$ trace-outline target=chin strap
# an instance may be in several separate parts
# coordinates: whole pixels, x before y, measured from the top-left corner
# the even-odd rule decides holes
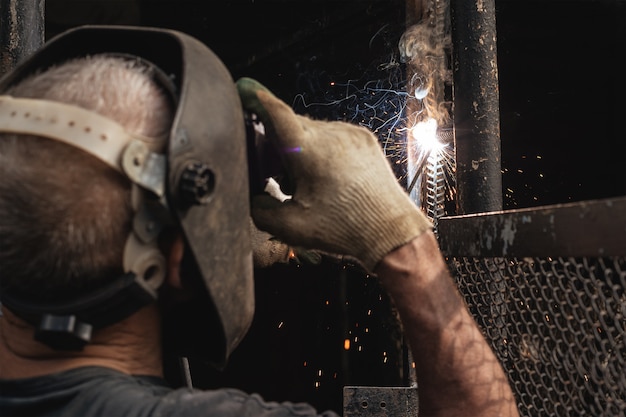
[[[121,320],[156,300],[157,294],[150,284],[140,277],[130,273],[115,279],[112,283],[65,303],[35,303],[27,301],[3,292],[0,300],[11,312],[36,327],[35,338],[53,348],[59,350],[80,350],[90,341],[93,330],[107,326]]]
[[[35,339],[57,350],[81,350],[91,339],[93,330],[108,326],[129,316],[141,308],[157,300],[157,291],[164,281],[166,270],[165,259],[158,249],[157,240],[163,224],[155,208],[161,206],[156,202],[150,204],[145,191],[133,185],[133,207],[137,207],[133,225],[133,231],[129,234],[124,251],[124,269],[127,273],[113,280],[110,284],[64,303],[33,303],[13,296],[3,291],[0,298],[2,303],[16,315],[35,326]]]

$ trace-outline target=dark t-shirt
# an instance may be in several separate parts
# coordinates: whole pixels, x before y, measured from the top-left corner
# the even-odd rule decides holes
[[[46,376],[16,380],[0,380],[0,416],[5,417],[30,416],[61,416],[82,417],[101,416],[105,417],[130,416],[139,416],[164,417],[168,416],[219,417],[292,417],[313,416],[338,417],[336,413],[329,411],[319,415],[309,404],[265,402],[260,396],[254,394],[250,395],[235,389],[222,389],[205,391],[185,388],[171,389],[164,380],[155,377],[141,376],[130,376],[111,369],[99,367],[85,367]]]

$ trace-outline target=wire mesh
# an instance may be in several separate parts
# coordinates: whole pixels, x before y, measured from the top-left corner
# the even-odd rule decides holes
[[[626,415],[626,267],[626,257],[570,258],[501,258],[459,257],[448,258],[450,267],[469,308],[503,365],[517,399],[521,416],[622,416]]]

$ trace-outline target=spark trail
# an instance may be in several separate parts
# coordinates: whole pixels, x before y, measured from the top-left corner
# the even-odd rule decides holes
[[[343,77],[320,71],[302,76],[309,80],[315,80],[308,90],[296,96],[293,102],[294,109],[316,118],[347,121],[367,127],[378,137],[384,152],[390,161],[398,180],[433,220],[444,214],[446,202],[454,200],[454,161],[453,136],[449,111],[451,104],[446,99],[446,88],[450,83],[447,54],[448,39],[439,37],[426,22],[409,27],[400,35],[389,49],[389,53],[379,61],[370,63],[357,77]],[[432,137],[425,141],[425,131]]]
[[[367,127],[371,131],[377,136],[386,155],[389,159],[399,180],[405,182],[406,174],[406,134],[407,130],[405,115],[407,95],[404,87],[406,82],[404,74],[403,65],[392,56],[388,61],[372,65],[363,71],[363,75],[359,78],[345,80],[331,79],[317,91],[315,97],[310,93],[301,93],[296,96],[293,103],[294,109],[317,118],[345,121]]]

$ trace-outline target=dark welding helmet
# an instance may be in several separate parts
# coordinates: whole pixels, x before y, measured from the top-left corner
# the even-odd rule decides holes
[[[40,135],[65,142],[91,153],[128,177],[133,185],[134,226],[124,254],[125,275],[109,286],[68,303],[35,305],[3,291],[2,302],[16,314],[34,323],[40,340],[59,349],[78,349],[89,341],[91,330],[121,320],[144,305],[155,300],[165,272],[164,260],[156,248],[156,239],[166,220],[178,223],[186,241],[185,271],[196,277],[190,284],[201,296],[194,302],[185,303],[186,312],[173,315],[172,327],[192,334],[185,343],[194,344],[197,339],[208,341],[194,346],[211,346],[208,359],[214,364],[222,365],[247,332],[253,316],[254,302],[252,253],[248,227],[249,209],[249,192],[245,125],[242,107],[231,75],[217,56],[201,42],[178,31],[122,26],[84,26],[67,31],[49,41],[36,53],[0,80],[0,131]],[[20,100],[1,95],[11,86],[28,76],[70,59],[101,53],[124,56],[143,61],[154,68],[156,81],[171,94],[176,110],[171,133],[159,146],[149,145],[139,137],[128,134],[115,122],[80,108],[42,100]],[[37,120],[69,120],[90,120],[90,133],[53,129]],[[181,340],[186,337],[174,334],[169,339]],[[17,116],[30,119],[28,124]]]

